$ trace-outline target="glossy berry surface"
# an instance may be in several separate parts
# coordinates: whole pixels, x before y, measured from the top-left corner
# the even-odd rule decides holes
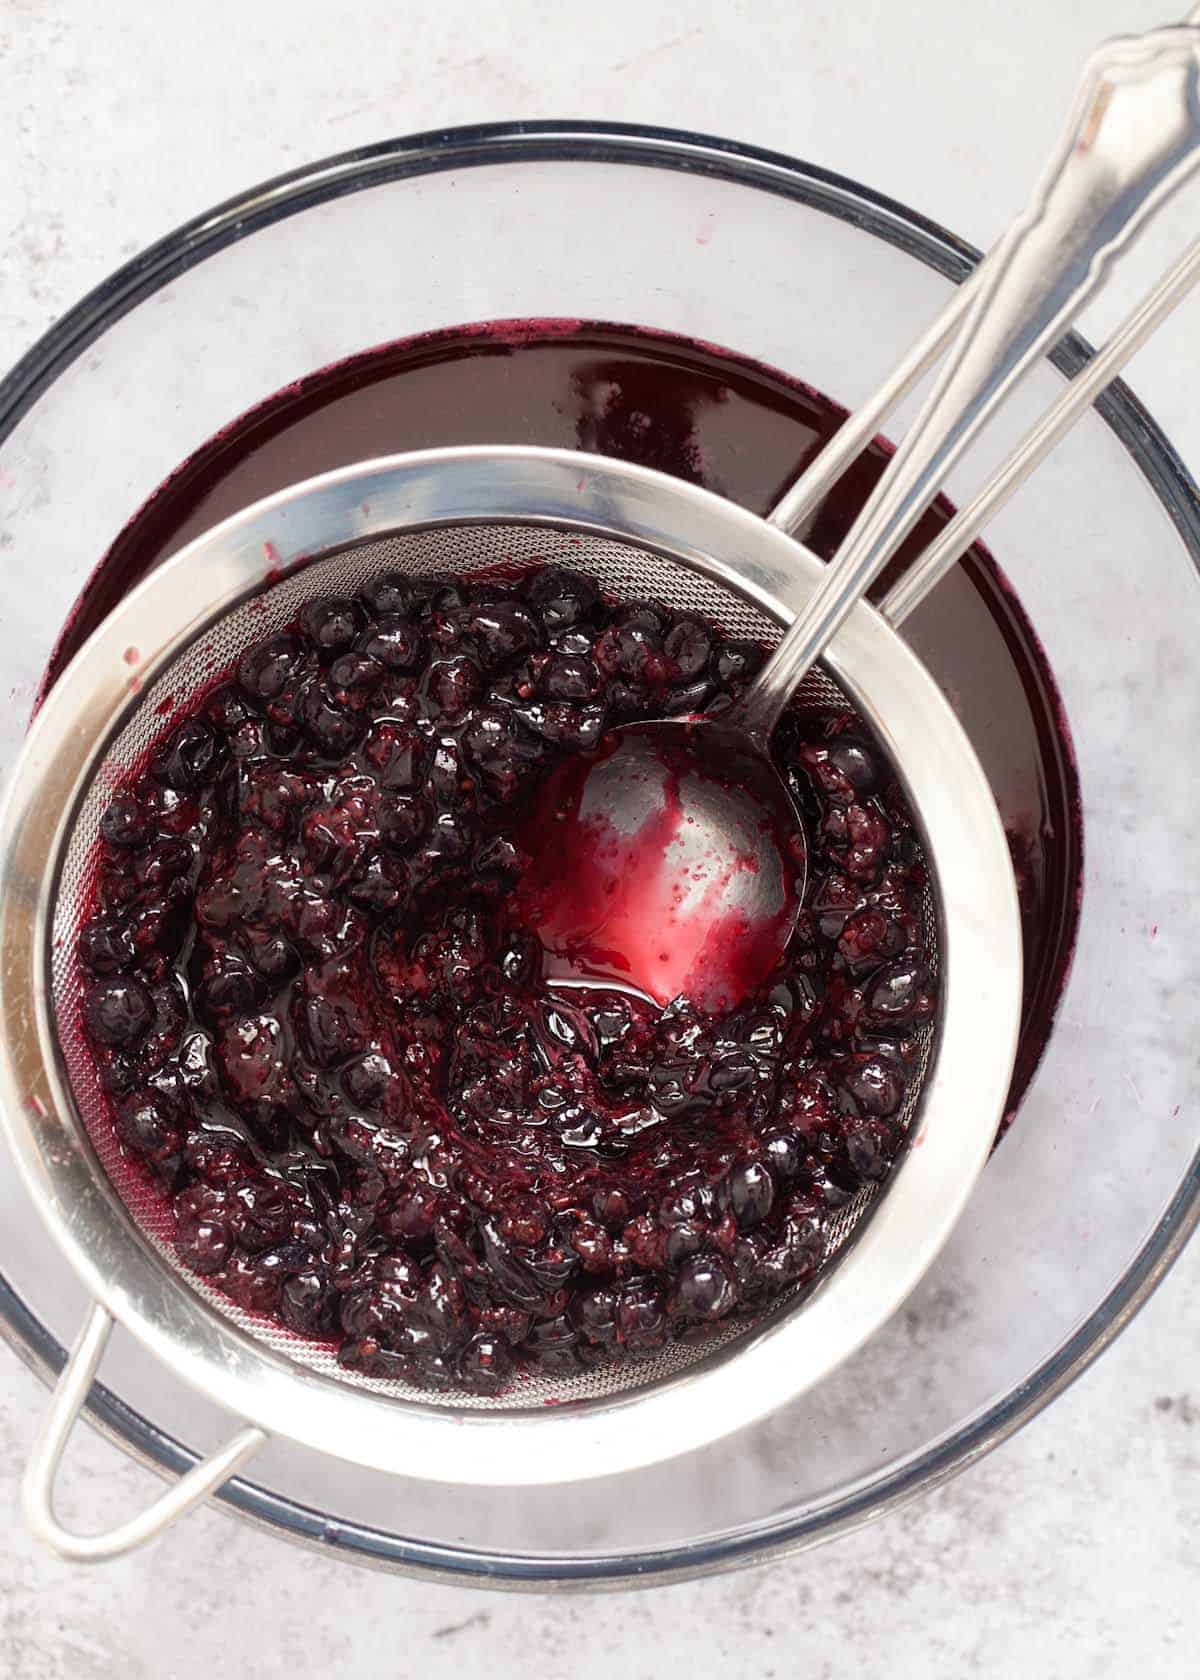
[[[529,1372],[567,1375],[608,1359],[647,1359],[673,1339],[701,1340],[817,1275],[830,1221],[859,1189],[886,1177],[903,1140],[897,1122],[937,1000],[920,914],[925,877],[908,814],[885,761],[844,714],[790,712],[776,735],[777,755],[804,812],[812,856],[803,914],[783,962],[735,1012],[714,1017],[679,997],[663,1009],[610,990],[558,988],[536,932],[519,920],[522,814],[564,757],[592,750],[615,721],[692,710],[738,694],[759,665],[760,650],[653,602],[609,602],[580,574],[543,567],[514,582],[382,577],[356,597],[311,600],[292,627],[249,648],[225,685],[203,697],[158,744],[144,773],[117,791],[101,825],[93,906],[79,939],[83,1027],[123,1150],[153,1175],[173,1207],[180,1258],[244,1309],[335,1345],[348,1368],[437,1390],[500,1394]]]

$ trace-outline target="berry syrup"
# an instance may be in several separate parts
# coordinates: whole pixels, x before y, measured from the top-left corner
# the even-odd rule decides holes
[[[48,685],[113,605],[147,572],[203,531],[262,497],[326,470],[388,453],[455,444],[535,444],[595,451],[670,471],[764,514],[840,426],[847,412],[827,397],[760,364],[673,336],[606,323],[515,321],[452,329],[368,351],[296,382],[231,424],[178,469],[138,513],[105,556],[79,601],[51,658]],[[1011,1120],[1046,1045],[1074,947],[1082,876],[1081,806],[1069,731],[1052,672],[1032,626],[995,560],[977,543],[910,620],[905,630],[954,705],[989,778],[1010,843],[1020,896],[1025,963],[1023,1020],[1007,1116]],[[818,554],[832,556],[885,467],[889,448],[878,440],[848,469],[810,523],[804,540]],[[909,537],[894,565],[898,570],[942,529],[954,510],[941,498]]]

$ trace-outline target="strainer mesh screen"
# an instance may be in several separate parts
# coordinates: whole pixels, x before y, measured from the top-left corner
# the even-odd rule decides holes
[[[694,569],[641,548],[588,533],[528,524],[456,524],[393,535],[331,553],[272,584],[214,622],[145,694],[139,706],[113,741],[82,801],[65,853],[54,910],[51,963],[53,1006],[67,1079],[80,1118],[103,1169],[163,1264],[213,1309],[278,1355],[317,1374],[402,1399],[457,1408],[527,1407],[607,1396],[653,1384],[734,1343],[756,1325],[740,1320],[706,1343],[671,1346],[644,1363],[604,1365],[570,1377],[526,1374],[515,1391],[496,1400],[463,1394],[434,1395],[402,1383],[366,1379],[339,1366],[334,1346],[310,1341],[238,1308],[209,1283],[181,1267],[172,1246],[173,1214],[159,1187],[120,1151],[90,1055],[78,1029],[82,975],[77,958],[78,933],[88,911],[100,820],[115,786],[144,762],[147,751],[169,725],[172,713],[231,669],[249,644],[290,624],[306,600],[323,593],[353,594],[381,573],[477,575],[523,569],[536,562],[565,564],[586,573],[614,597],[652,597],[675,609],[705,615],[730,636],[771,644],[779,639],[779,624],[754,605]],[[824,672],[814,671],[804,681],[796,701],[813,712],[853,710],[842,690]],[[827,1261],[842,1247],[880,1191],[868,1186],[843,1209],[828,1231]],[[918,1067],[900,1122],[907,1128],[915,1113],[930,1059],[932,1029],[925,1030]],[[933,894],[926,889],[925,933],[932,964],[938,962]],[[787,1308],[787,1295],[771,1311]]]

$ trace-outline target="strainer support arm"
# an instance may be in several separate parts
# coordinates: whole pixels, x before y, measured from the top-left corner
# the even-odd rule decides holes
[[[101,1562],[130,1552],[153,1538],[213,1494],[260,1450],[269,1438],[261,1428],[244,1426],[220,1449],[199,1462],[147,1508],[108,1531],[83,1536],[65,1527],[56,1515],[54,1482],[72,1429],[86,1401],[115,1320],[102,1305],[94,1302],[57,1383],[43,1427],[31,1454],[22,1485],[22,1510],[30,1531],[60,1557],[71,1562]]]

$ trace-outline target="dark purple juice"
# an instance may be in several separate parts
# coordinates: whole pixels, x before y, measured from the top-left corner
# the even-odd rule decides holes
[[[506,323],[450,331],[381,348],[304,378],[230,425],[168,479],[117,540],[90,582],[52,658],[49,681],[132,584],[199,533],[269,493],[333,467],[394,452],[453,444],[541,444],[599,452],[653,466],[723,494],[764,514],[846,418],[839,405],[774,371],[711,348],[629,327],[553,321]],[[953,702],[989,777],[1010,841],[1020,890],[1025,950],[1025,1007],[1010,1109],[1015,1108],[1045,1044],[1074,941],[1081,865],[1078,794],[1070,744],[1054,681],[1028,619],[991,556],[977,546],[908,622],[904,631]],[[805,540],[821,555],[832,555],[882,470],[888,450],[877,442],[850,468],[813,520]],[[940,503],[918,526],[895,565],[898,569],[945,524],[950,507]]]

